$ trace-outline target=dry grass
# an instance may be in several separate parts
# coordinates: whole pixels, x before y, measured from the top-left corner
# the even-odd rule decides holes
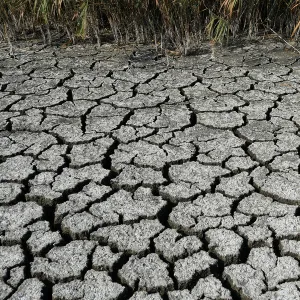
[[[117,43],[125,43],[130,41],[145,42],[154,42],[162,47],[173,47],[185,52],[195,43],[208,38],[216,42],[224,43],[231,37],[236,37],[241,34],[251,37],[271,29],[284,36],[288,36],[294,39],[298,39],[300,30],[300,0],[1,0],[0,13],[0,37],[10,40],[30,32],[38,32],[43,36],[45,43],[51,43],[51,35],[52,29],[67,33],[71,40],[90,38],[95,38],[101,44],[101,30],[109,29]]]

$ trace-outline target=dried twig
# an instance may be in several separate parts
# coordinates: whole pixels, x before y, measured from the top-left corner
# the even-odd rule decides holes
[[[277,36],[288,45],[295,51],[300,54],[300,51],[292,45],[281,36],[271,28],[268,28]]]

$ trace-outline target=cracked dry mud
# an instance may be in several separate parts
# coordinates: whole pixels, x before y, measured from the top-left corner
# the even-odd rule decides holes
[[[107,44],[97,50],[92,46],[78,46],[62,49],[20,44],[15,58],[9,57],[5,44],[0,49],[0,299],[109,300],[125,299],[136,300],[257,300],[300,300],[300,86],[300,58],[279,43],[267,42],[218,50],[214,59],[208,51],[196,56],[169,60],[169,65],[148,48],[137,49],[131,56],[129,65],[127,54]]]

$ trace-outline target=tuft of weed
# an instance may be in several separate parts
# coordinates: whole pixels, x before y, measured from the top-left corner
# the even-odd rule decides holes
[[[29,32],[40,33],[46,43],[51,43],[51,31],[65,32],[74,43],[77,39],[94,38],[100,45],[103,32],[109,31],[115,41],[120,44],[135,41],[141,43],[154,42],[162,47],[176,49],[183,53],[187,53],[191,47],[205,39],[209,39],[215,43],[226,43],[230,37],[234,38],[245,34],[251,37],[261,34],[267,34],[273,31],[296,40],[299,38],[300,26],[300,0],[151,0],[1,0],[0,13],[0,38],[10,41]]]

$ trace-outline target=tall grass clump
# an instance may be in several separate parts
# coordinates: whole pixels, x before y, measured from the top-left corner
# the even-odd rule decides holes
[[[104,32],[111,34],[117,43],[125,43],[133,41],[140,42],[154,42],[165,47],[175,47],[185,51],[194,44],[204,39],[209,39],[215,42],[225,43],[231,36],[235,38],[241,35],[252,37],[262,33],[266,34],[272,31],[294,39],[298,39],[300,30],[300,0],[1,0],[0,11],[0,38],[10,41],[20,36],[30,33],[39,33],[46,43],[51,43],[51,33],[55,31],[66,33],[71,40],[90,38],[96,39],[100,43]]]

